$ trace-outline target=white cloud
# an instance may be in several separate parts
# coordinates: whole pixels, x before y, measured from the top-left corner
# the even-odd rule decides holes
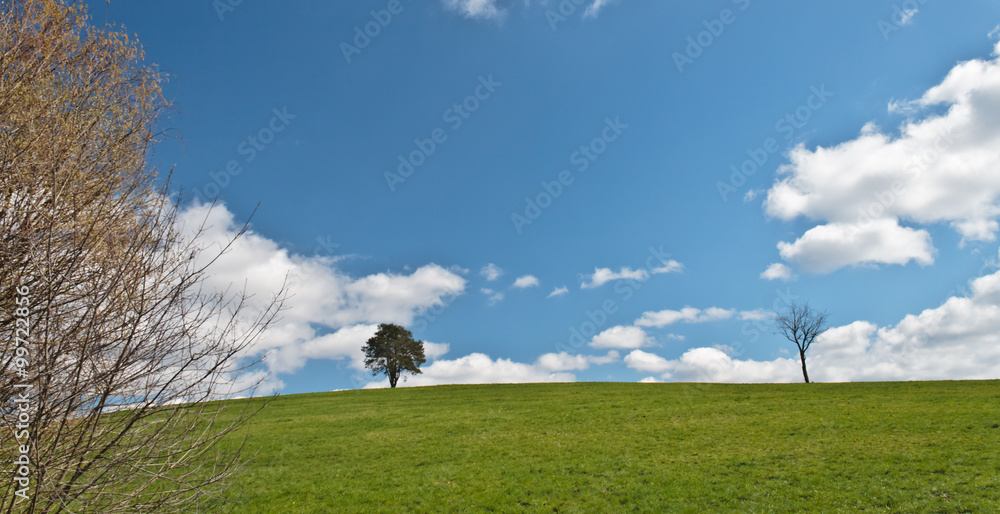
[[[714,348],[694,348],[686,352],[677,360],[667,361],[662,378],[680,382],[712,382],[735,383],[774,382],[793,382],[801,380],[801,375],[796,375],[799,369],[798,361],[790,359],[778,359],[771,361],[735,360],[722,350]]]
[[[504,292],[499,292],[489,288],[482,288],[481,293],[487,296],[487,301],[488,305],[492,306],[496,304],[504,299]]]
[[[664,266],[653,268],[651,271],[652,274],[659,274],[679,272],[683,271],[683,264],[675,260],[670,260],[663,265]]]
[[[332,333],[303,341],[298,344],[287,345],[270,349],[267,353],[265,361],[269,370],[275,373],[289,373],[297,371],[310,359],[327,359],[332,360],[349,359],[352,367],[358,370],[364,370],[364,355],[361,348],[377,331],[377,325],[371,324],[364,324],[342,328]]]
[[[792,279],[792,272],[790,268],[784,264],[780,263],[772,263],[765,271],[760,274],[760,278],[767,280],[778,280],[787,281]]]
[[[268,298],[279,289],[287,275],[291,297],[286,303],[287,309],[276,329],[293,330],[295,324],[316,323],[335,329],[361,323],[391,322],[406,325],[426,309],[444,304],[445,298],[463,293],[466,283],[463,278],[448,270],[433,264],[421,267],[410,274],[381,273],[358,278],[349,277],[334,266],[336,259],[295,255],[263,236],[250,231],[233,243],[232,247],[210,267],[206,285],[219,289],[246,284],[248,291],[260,299]],[[207,247],[217,249],[234,236],[238,229],[231,213],[221,203],[209,212],[209,205],[194,205],[180,213],[180,222],[189,234],[206,218],[208,229],[202,234]],[[210,255],[208,251],[198,256],[204,258]]]
[[[729,319],[738,314],[736,310],[713,307],[704,310],[687,306],[680,310],[666,310],[655,312],[652,311],[643,313],[642,317],[635,322],[636,326],[647,327],[662,327],[679,322],[692,323],[701,323]]]
[[[588,358],[592,364],[598,365],[602,365],[611,363],[616,362],[620,359],[620,353],[614,350],[610,350],[606,355],[602,356],[588,356]]]
[[[657,379],[654,377],[647,377],[640,380],[639,383],[662,383],[662,381]]]
[[[466,283],[465,279],[437,265],[429,265],[417,269],[410,275],[400,275],[388,273],[380,273],[346,281],[343,285],[341,296],[334,299],[336,303],[326,307],[336,307],[339,311],[329,314],[341,324],[378,321],[387,322],[394,320],[404,325],[410,324],[416,314],[429,307],[443,304],[443,298],[463,292]],[[328,295],[336,291],[327,291]]]
[[[531,275],[526,275],[516,279],[512,287],[519,288],[523,288],[534,287],[539,285],[539,280],[535,277]]]
[[[639,350],[634,350],[623,359],[625,363],[629,368],[644,372],[663,372],[670,368],[669,361],[657,355]]]
[[[1000,145],[1000,57],[989,60],[974,60],[957,64],[938,85],[928,90],[914,102],[890,104],[898,110],[926,110],[934,105],[947,107],[943,114],[905,120],[897,137],[880,131],[874,124],[866,124],[857,138],[836,145],[809,150],[800,145],[789,153],[789,163],[779,169],[780,178],[769,190],[764,206],[767,215],[787,221],[802,216],[822,223],[793,243],[781,243],[782,257],[818,273],[859,264],[903,264],[913,261],[923,264],[933,263],[934,248],[926,230],[902,226],[947,223],[962,236],[962,241],[994,241],[997,235],[1000,209],[1000,153],[995,152]],[[994,52],[1000,56],[1000,42]]]
[[[398,386],[421,386],[451,384],[514,383],[571,382],[576,380],[575,375],[571,373],[553,371],[540,364],[527,364],[515,362],[509,359],[493,359],[483,353],[475,353],[453,360],[437,360],[423,367],[420,375],[406,375],[406,380],[398,382]],[[389,387],[388,379],[368,383],[365,388]]]
[[[608,268],[595,268],[594,272],[587,281],[581,283],[581,288],[587,289],[599,287],[610,281],[625,279],[641,281],[648,279],[649,273],[644,269],[633,270],[627,267],[622,267],[617,273]]]
[[[998,25],[988,33],[988,37],[991,39],[1000,39],[1000,25]]]
[[[590,343],[590,347],[597,348],[633,349],[652,345],[655,341],[645,333],[643,329],[635,326],[616,326],[605,330],[599,334],[595,335]]]
[[[839,223],[831,223],[814,227],[793,243],[779,242],[778,249],[783,259],[792,262],[805,271],[816,273],[827,273],[844,267],[871,264],[893,264],[904,265],[913,260],[922,265],[934,264],[935,251],[928,231],[899,226],[895,220],[879,219],[862,226]]]
[[[566,352],[552,353],[544,354],[538,358],[535,365],[543,369],[554,372],[562,371],[585,370],[589,368],[591,364],[602,365],[618,361],[620,357],[618,351],[611,350],[604,356],[595,356],[573,355]]]
[[[738,318],[741,320],[764,320],[772,318],[772,313],[768,311],[761,309],[757,309],[752,311],[742,311],[738,313]]]
[[[466,17],[476,19],[495,19],[502,18],[504,11],[497,7],[497,0],[443,0],[446,7],[457,11]]]
[[[503,270],[493,263],[489,263],[480,270],[480,275],[484,277],[488,281],[494,281],[503,275]]]
[[[535,363],[542,368],[551,371],[561,371],[584,370],[591,366],[587,357],[582,355],[572,355],[566,352],[559,353],[550,353],[540,356]]]
[[[880,327],[870,322],[860,321],[832,328],[821,334],[806,356],[811,380],[826,382],[893,380],[956,380],[1000,378],[1000,277],[999,271],[973,280],[968,295],[951,297],[938,307],[906,316],[894,326]],[[784,355],[792,354],[792,358],[780,358],[770,361],[739,360],[733,357],[737,352],[730,347],[690,349],[677,360],[670,361],[646,352],[634,352],[625,358],[627,366],[642,372],[663,372],[662,378],[677,381],[726,382],[797,382],[803,380],[797,355],[785,348],[778,350]]]
[[[428,359],[436,359],[446,354],[450,349],[450,345],[446,343],[440,343],[424,342],[425,357]]]
[[[554,289],[547,297],[548,298],[564,295],[568,293],[568,288],[564,286],[563,287],[559,287]]]
[[[908,380],[993,379],[1000,378],[1000,306],[1000,272],[974,280],[969,296],[950,298],[939,307],[926,310],[916,315],[908,315],[895,326],[878,328],[873,324],[862,321],[827,331],[815,343],[808,358],[811,376],[827,381],[868,380]]]
[[[248,355],[266,356],[265,364],[272,373],[289,373],[301,368],[308,359],[346,359],[354,369],[360,369],[361,346],[375,332],[377,323],[395,323],[406,326],[428,309],[445,305],[447,300],[464,292],[467,281],[454,272],[434,264],[425,265],[408,274],[386,272],[360,277],[349,276],[336,267],[337,257],[310,257],[294,254],[262,235],[249,231],[233,243],[229,250],[208,268],[205,285],[210,291],[245,287],[248,293],[254,295],[251,304],[262,303],[270,299],[287,279],[289,296],[279,320],[264,333]],[[190,238],[204,222],[200,239],[207,250],[197,257],[204,260],[234,237],[239,228],[231,212],[222,203],[213,207],[196,203],[179,212],[179,229]]]
[[[468,18],[486,20],[497,20],[502,19],[506,16],[506,11],[501,5],[505,3],[498,0],[443,0],[444,7],[458,12],[462,15]],[[594,0],[585,10],[583,16],[590,18],[596,18],[600,11],[615,0]],[[584,0],[573,0],[573,3],[578,4],[584,3]],[[525,0],[524,4],[529,5],[531,1]]]

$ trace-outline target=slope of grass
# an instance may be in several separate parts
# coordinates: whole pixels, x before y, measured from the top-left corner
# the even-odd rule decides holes
[[[783,385],[719,385],[598,383],[454,386],[351,391],[278,397],[246,427],[257,456],[231,491],[240,503],[205,505],[211,512],[659,512],[799,512],[807,510],[889,512],[1000,512],[1000,381]]]

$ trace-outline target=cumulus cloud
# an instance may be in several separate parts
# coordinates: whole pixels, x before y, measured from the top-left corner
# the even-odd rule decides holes
[[[620,359],[620,353],[614,350],[610,350],[606,355],[602,356],[587,356],[591,364],[598,365],[602,365],[611,363],[616,362]]]
[[[951,297],[939,307],[908,315],[895,326],[878,328],[874,324],[859,321],[847,326],[827,331],[815,342],[809,362],[815,361],[815,372],[810,367],[810,375],[826,381],[872,380],[1000,379],[1000,354],[996,350],[1000,345],[1000,272],[972,281],[970,295]]]
[[[848,381],[1000,379],[1000,281],[1000,271],[973,280],[967,294],[950,298],[939,306],[906,316],[894,326],[880,327],[873,323],[861,320],[830,329],[820,335],[807,356],[810,378],[818,381],[835,382]],[[769,361],[740,360],[732,348],[693,348],[674,361],[644,352],[633,352],[624,359],[627,366],[641,372],[661,372],[663,379],[678,381],[721,382],[796,382],[801,380],[801,369],[797,358],[779,358]]]
[[[663,372],[670,368],[670,364],[668,360],[654,354],[646,352],[636,349],[629,353],[624,359],[625,363],[629,368],[644,372]]]
[[[790,359],[778,359],[771,361],[737,360],[729,356],[726,351],[715,348],[694,348],[684,353],[679,359],[668,361],[662,378],[682,382],[712,382],[735,383],[774,382],[794,382],[800,380],[801,376],[796,374],[799,370],[798,361]]]
[[[562,371],[584,370],[588,369],[591,365],[602,365],[618,361],[621,355],[616,351],[612,350],[603,356],[590,356],[570,354],[566,352],[552,353],[544,354],[538,358],[535,365],[543,369],[555,372]]]
[[[636,350],[625,357],[624,361],[628,367],[640,372],[662,373],[661,378],[681,382],[721,382],[740,383],[763,382],[791,382],[796,380],[795,372],[798,368],[798,363],[790,359],[781,359],[767,362],[734,360],[723,350],[715,348],[695,348],[684,353],[679,359],[669,360],[654,354]]]
[[[292,373],[304,366],[308,359],[326,359],[331,360],[348,359],[352,367],[358,370],[364,370],[364,355],[362,351],[362,347],[368,339],[375,335],[378,326],[370,323],[342,328],[332,333],[302,341],[298,344],[292,344],[270,349],[267,353],[265,360],[270,370],[275,373]]]
[[[582,355],[575,355],[564,352],[558,353],[550,353],[540,356],[537,361],[537,365],[549,371],[560,371],[583,370],[587,369],[590,363],[587,357]]]
[[[558,287],[553,290],[547,297],[548,298],[564,295],[568,293],[568,288],[564,286],[562,287]]]
[[[454,273],[436,265],[422,266],[409,275],[386,273],[380,273],[351,280],[345,280],[342,284],[342,295],[326,305],[337,308],[337,313],[328,313],[329,317],[341,324],[393,320],[404,325],[411,324],[415,315],[432,306],[443,304],[443,298],[463,292],[466,281]]]
[[[789,163],[779,168],[779,178],[767,193],[764,208],[768,215],[785,221],[803,217],[821,222],[795,241],[779,243],[782,257],[812,272],[825,273],[847,266],[870,264],[905,264],[912,261],[925,265],[934,262],[934,247],[927,231],[913,225],[949,224],[962,237],[962,241],[995,241],[1000,213],[1000,153],[995,151],[1000,145],[1000,57],[991,60],[973,60],[957,64],[940,83],[928,90],[916,101],[891,104],[897,112],[920,113],[936,106],[947,108],[940,114],[929,114],[921,118],[909,118],[901,125],[898,136],[884,133],[873,124],[865,124],[857,138],[829,147],[818,147],[812,151],[800,145],[789,153]],[[1000,56],[1000,43],[993,52]]]
[[[531,275],[526,275],[516,279],[512,287],[519,288],[523,288],[534,287],[539,285],[539,280],[535,277]]]
[[[450,345],[446,343],[442,343],[424,342],[425,357],[428,359],[436,359],[448,353],[450,349]]]
[[[413,376],[406,374],[406,380],[398,382],[398,386],[421,386],[451,384],[513,383],[572,382],[576,380],[575,374],[559,371],[554,371],[541,364],[526,364],[500,358],[495,360],[483,353],[475,353],[453,360],[437,360],[421,368],[422,374]],[[380,388],[389,387],[388,379],[367,383],[364,388]],[[556,361],[547,362],[547,365]]]
[[[627,267],[622,267],[617,273],[608,268],[596,268],[593,274],[585,281],[581,283],[581,288],[587,289],[599,287],[610,281],[626,279],[641,281],[648,279],[649,273],[643,269],[633,270]]]
[[[842,223],[831,223],[814,227],[793,243],[779,242],[778,247],[782,258],[797,265],[806,272],[827,273],[844,267],[878,263],[904,265],[913,260],[922,265],[934,264],[935,251],[928,231],[899,226],[896,220],[880,219],[862,226]]]
[[[211,265],[204,285],[209,289],[222,290],[245,286],[248,293],[254,295],[252,302],[262,302],[272,297],[288,279],[289,296],[280,320],[269,328],[251,350],[251,355],[265,356],[265,364],[272,373],[289,373],[301,368],[308,359],[345,359],[354,368],[360,369],[360,348],[376,329],[375,323],[387,322],[408,325],[418,316],[429,309],[445,305],[447,300],[464,292],[467,281],[453,271],[434,264],[425,265],[408,274],[386,272],[355,278],[337,269],[337,258],[296,255],[275,242],[251,230],[235,241],[228,251]],[[206,260],[235,236],[239,228],[231,212],[222,204],[212,206],[196,203],[179,212],[178,226],[184,236],[191,237],[204,225],[199,238],[206,250],[197,257]]]
[[[772,263],[765,271],[760,274],[760,278],[767,280],[779,280],[786,281],[791,280],[793,275],[791,269],[783,263]]]
[[[642,328],[635,326],[614,326],[594,336],[590,343],[590,347],[597,348],[633,349],[652,345],[656,342],[649,336],[645,332]]]
[[[480,270],[480,275],[484,277],[488,281],[494,281],[503,275],[503,270],[494,263],[489,263]]]

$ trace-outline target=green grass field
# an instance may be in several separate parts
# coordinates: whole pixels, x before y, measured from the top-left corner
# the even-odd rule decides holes
[[[205,505],[208,512],[806,512],[1000,512],[1000,381],[783,385],[716,385],[599,383],[455,386],[350,391],[278,397],[259,413],[245,430],[258,453],[230,491],[239,503]]]

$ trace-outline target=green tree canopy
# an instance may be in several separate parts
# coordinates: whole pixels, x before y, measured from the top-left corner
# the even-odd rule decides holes
[[[405,372],[420,374],[419,366],[426,361],[424,350],[424,342],[414,340],[411,332],[400,326],[393,324],[380,324],[378,330],[374,336],[368,340],[363,348],[365,355],[365,366],[376,375],[382,373],[387,375],[392,388],[396,387],[399,377]]]

